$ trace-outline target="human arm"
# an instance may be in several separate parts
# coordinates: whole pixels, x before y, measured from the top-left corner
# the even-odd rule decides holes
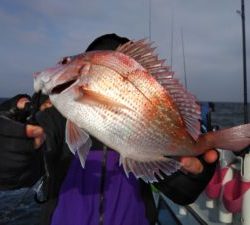
[[[43,171],[42,159],[41,152],[39,148],[42,144],[43,130],[39,126],[27,125],[22,122],[25,118],[22,108],[30,98],[25,95],[18,95],[1,104],[0,107],[0,173],[0,190],[14,189],[31,186],[39,179]]]
[[[218,157],[218,153],[214,150],[210,150],[205,154],[198,157],[182,157],[180,160],[183,165],[184,171],[179,171],[170,176],[165,176],[163,173],[164,179],[159,182],[153,184],[156,188],[173,201],[178,204],[182,205],[186,205],[194,202],[205,188],[212,177],[214,173],[216,166]]]

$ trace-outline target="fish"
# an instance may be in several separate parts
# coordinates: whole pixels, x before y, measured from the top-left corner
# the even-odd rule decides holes
[[[152,43],[145,39],[132,41],[120,46],[115,50],[92,51],[65,57],[54,66],[39,72],[34,73],[34,88],[36,92],[41,91],[49,96],[52,103],[67,120],[65,134],[65,138],[71,152],[78,155],[83,169],[91,144],[90,135],[94,136],[107,146],[120,154],[120,161],[128,177],[130,172],[136,177],[150,183],[164,179],[163,174],[170,175],[182,168],[182,164],[176,159],[181,156],[197,156],[204,153],[210,149],[217,148],[238,151],[250,145],[250,124],[246,124],[213,132],[201,134],[200,129],[200,107],[195,97],[183,87],[179,80],[175,78],[174,73],[164,60],[159,58]]]

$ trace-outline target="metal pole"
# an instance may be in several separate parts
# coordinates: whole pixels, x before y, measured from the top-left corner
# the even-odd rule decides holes
[[[243,59],[243,70],[244,94],[244,122],[247,123],[248,123],[248,102],[247,97],[248,99],[247,90],[247,72],[246,55],[246,48],[245,31],[245,9],[244,0],[241,0],[241,10],[242,28],[242,41]]]

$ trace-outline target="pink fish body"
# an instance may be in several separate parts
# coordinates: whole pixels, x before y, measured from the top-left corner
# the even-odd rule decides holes
[[[233,131],[220,131],[217,135],[210,133],[204,136],[200,136],[200,110],[195,98],[183,88],[181,84],[174,78],[172,73],[162,60],[158,59],[150,45],[146,41],[142,40],[137,42],[130,42],[120,47],[115,51],[95,51],[71,57],[67,57],[55,67],[36,74],[34,85],[36,92],[40,90],[49,95],[54,106],[68,119],[66,129],[66,140],[72,152],[77,152],[83,166],[91,144],[88,134],[95,136],[106,145],[119,152],[121,156],[120,160],[126,173],[131,172],[137,177],[141,177],[147,182],[157,181],[156,175],[162,179],[161,173],[170,174],[179,169],[181,165],[177,161],[165,156],[177,156],[198,155],[213,147],[227,147],[225,138]],[[245,137],[250,128],[246,125],[234,128],[234,133],[245,133],[237,138],[237,143],[230,146],[232,150],[238,150],[250,143],[249,138]]]

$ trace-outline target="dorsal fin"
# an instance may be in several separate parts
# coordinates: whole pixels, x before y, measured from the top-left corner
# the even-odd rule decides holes
[[[155,48],[145,39],[137,41],[131,41],[117,48],[117,52],[118,51],[131,57],[144,67],[165,89],[173,99],[185,123],[187,130],[196,141],[200,133],[200,108],[195,97],[190,93],[181,85],[177,79],[173,78],[174,73],[168,66],[164,65],[165,60],[160,60],[154,52]]]

